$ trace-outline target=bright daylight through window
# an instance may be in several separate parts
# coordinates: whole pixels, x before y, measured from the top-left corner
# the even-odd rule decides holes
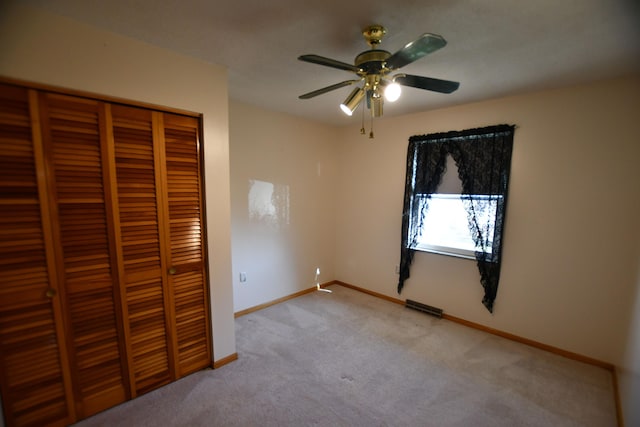
[[[493,241],[497,203],[501,196],[484,196],[476,195],[472,198],[459,194],[445,194],[435,193],[428,196],[419,197],[420,211],[424,212],[423,228],[418,235],[416,243],[412,249],[473,259],[475,259],[475,251],[482,251],[482,248],[475,243],[471,235],[466,205],[472,205],[477,219],[478,224],[488,224],[489,229],[482,233],[486,253],[491,253]],[[412,223],[411,227],[418,226]]]

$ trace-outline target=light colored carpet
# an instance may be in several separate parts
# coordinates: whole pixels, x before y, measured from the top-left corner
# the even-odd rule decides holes
[[[219,369],[202,371],[80,422],[78,426],[459,426],[616,426],[616,416],[611,373],[606,370],[571,360],[406,308],[335,284],[332,293],[315,292],[236,319],[238,360]]]

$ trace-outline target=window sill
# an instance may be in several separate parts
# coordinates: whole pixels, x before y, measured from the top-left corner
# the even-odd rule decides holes
[[[412,249],[418,251],[431,253],[448,256],[465,259],[472,260],[476,260],[474,252],[462,249],[447,247],[431,245],[417,245],[411,248]]]

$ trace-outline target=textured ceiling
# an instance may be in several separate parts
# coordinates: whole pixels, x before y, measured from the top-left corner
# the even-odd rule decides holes
[[[640,71],[640,7],[637,0],[464,0],[329,0],[309,2],[295,0],[21,0],[22,4],[29,4],[88,24],[227,67],[229,71],[229,95],[235,100],[336,125],[345,125],[360,119],[343,116],[338,107],[351,89],[347,87],[307,100],[299,100],[298,95],[351,78],[352,73],[296,60],[299,55],[312,53],[351,63],[356,55],[368,48],[361,34],[362,27],[379,22],[388,29],[381,48],[393,52],[425,32],[439,34],[449,42],[444,48],[401,69],[407,73],[458,81],[461,89],[449,95],[405,87],[399,102],[385,105],[385,116],[398,115],[529,91],[581,83]]]

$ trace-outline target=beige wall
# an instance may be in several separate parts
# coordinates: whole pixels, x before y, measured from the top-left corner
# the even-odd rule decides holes
[[[13,7],[3,9],[0,20],[0,76],[69,88],[203,113],[207,222],[209,242],[214,359],[218,360],[236,352],[235,345],[231,273],[227,82],[226,69],[208,64],[136,41],[92,28],[64,18],[27,8]]]
[[[377,121],[374,140],[359,135],[359,123],[333,130],[296,118],[232,102],[230,109],[233,263],[236,312],[310,287],[315,266],[320,263],[324,280],[336,279],[397,298],[395,267],[399,261],[401,215],[407,141],[411,135],[507,123],[516,125],[502,278],[493,316],[484,309],[478,271],[473,261],[418,252],[409,280],[400,298],[410,298],[443,308],[449,314],[619,366],[620,389],[626,420],[638,419],[634,403],[640,398],[639,380],[640,314],[637,300],[640,229],[636,214],[640,208],[640,169],[635,165],[640,156],[640,77],[524,95]],[[252,215],[250,182],[258,180],[290,188],[291,223],[282,223],[277,216]],[[238,283],[238,273],[247,271],[248,283]],[[325,175],[317,175],[314,166],[320,160]],[[296,204],[305,209],[302,216],[294,214]],[[335,247],[327,236],[326,232],[334,232]]]
[[[529,94],[377,121],[374,142],[359,135],[357,123],[341,132],[338,158],[336,278],[386,295],[397,297],[394,269],[399,262],[400,235],[406,149],[409,136],[505,123],[516,124],[501,281],[493,315],[481,305],[482,290],[474,261],[418,252],[401,296],[443,308],[446,313],[559,348],[621,366],[622,397],[627,418],[638,420],[638,412],[630,403],[640,401],[640,335],[638,256],[640,249],[640,185],[640,76],[581,86]]]
[[[639,133],[640,85],[637,78],[530,94],[378,121],[375,141],[360,137],[356,123],[341,133],[337,221],[336,278],[391,296],[396,296],[397,275],[393,271],[399,260],[401,217],[407,140],[412,135],[505,123],[516,125],[509,198],[505,231],[502,277],[493,316],[481,304],[482,290],[474,261],[418,252],[409,279],[401,296],[443,308],[446,313],[560,348],[612,363],[621,364],[627,318],[636,285],[640,168],[636,165],[640,155]]]
[[[316,268],[320,268],[319,282],[334,280],[335,214],[334,192],[336,185],[335,156],[337,151],[336,130],[319,124],[278,113],[265,111],[245,104],[230,102],[230,134],[233,273],[235,312],[286,296],[313,286]],[[239,272],[247,273],[247,282],[239,283]]]

